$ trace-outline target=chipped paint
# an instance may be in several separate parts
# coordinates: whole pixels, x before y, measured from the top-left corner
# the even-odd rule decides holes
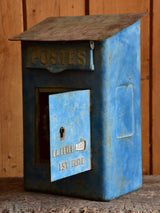
[[[95,41],[93,54],[94,66],[94,73],[90,70],[83,70],[78,66],[72,71],[67,64],[65,71],[57,74],[53,72],[48,72],[46,66],[42,67],[36,59],[35,61],[37,68],[26,68],[26,62],[28,58],[25,51],[31,44],[30,42],[22,41],[23,71],[23,89],[24,123],[24,183],[26,189],[80,197],[97,200],[110,200],[124,194],[135,190],[140,187],[142,183],[141,162],[141,129],[140,100],[140,21],[126,28],[115,35],[104,41]],[[66,131],[64,140],[58,141],[65,144],[65,140],[71,141],[71,144],[66,144],[61,152],[68,153],[62,161],[57,161],[60,172],[64,172],[69,171],[69,165],[66,160],[73,154],[72,147],[65,147],[81,142],[81,139],[86,141],[86,149],[91,139],[91,163],[92,169],[88,171],[81,170],[79,174],[74,175],[52,182],[50,180],[50,161],[45,162],[36,160],[40,147],[39,141],[35,138],[39,137],[40,132],[37,128],[39,122],[39,101],[36,90],[42,91],[47,94],[61,94],[65,92],[89,90],[91,94],[91,108],[87,107],[85,112],[90,114],[90,118],[91,130],[82,125],[82,130],[80,135],[78,131],[80,118],[85,116],[84,110],[80,110],[78,115],[75,110],[84,104],[79,102],[69,109],[67,107],[67,101],[71,101],[71,96],[69,96],[66,102],[64,99],[63,106],[65,108],[63,117],[65,122],[67,122],[67,117],[75,115],[75,121],[69,122],[69,136],[67,133],[66,124],[61,124],[57,130],[57,134],[52,142],[53,147],[56,140],[59,140],[59,128],[64,127]],[[47,42],[32,42],[32,45],[52,48],[57,45],[62,49],[65,45],[69,49],[75,45],[78,49],[81,46],[90,53],[89,41]],[[74,167],[81,168],[85,161],[82,155],[77,155],[70,164]],[[50,119],[57,124],[60,122],[57,113]],[[56,149],[53,155],[57,160],[60,156],[60,150]],[[69,137],[77,132],[78,138],[74,141]],[[90,59],[90,54],[87,54],[85,60],[89,64]],[[90,133],[90,138],[86,140],[84,136]],[[60,105],[57,112],[62,113]],[[85,151],[75,151],[82,153]],[[52,109],[55,110],[54,104]],[[65,65],[61,64],[62,68]],[[57,101],[61,99],[57,98]]]
[[[74,91],[62,93],[54,94],[49,96],[49,106],[55,106],[57,106],[53,109],[50,107],[49,114],[51,118],[58,117],[52,120],[50,119],[50,156],[51,178],[51,182],[65,178],[86,171],[91,170],[91,154],[90,131],[90,112],[87,111],[90,106],[90,90],[81,90],[77,91]],[[60,155],[56,156],[56,157],[52,155],[53,151],[55,152],[55,150],[60,150]],[[63,155],[61,154],[61,150],[63,150]],[[84,129],[89,130],[84,132]],[[70,115],[72,111],[72,116]],[[67,153],[67,158],[65,157]],[[83,139],[81,138],[83,135]],[[59,137],[56,136],[59,135]],[[88,143],[85,142],[88,141]]]

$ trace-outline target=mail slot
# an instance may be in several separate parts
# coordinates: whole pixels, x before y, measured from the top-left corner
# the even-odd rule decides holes
[[[23,101],[24,139],[24,185],[27,190],[32,190],[79,197],[96,200],[110,200],[137,189],[142,185],[141,140],[141,110],[140,87],[140,19],[146,14],[123,14],[119,15],[106,15],[71,17],[50,17],[23,33],[10,39],[13,40],[21,40],[22,46]]]

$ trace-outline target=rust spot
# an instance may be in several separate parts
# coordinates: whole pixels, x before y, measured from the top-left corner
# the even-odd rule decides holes
[[[127,87],[131,85],[129,84],[124,85]]]
[[[123,136],[124,134],[124,132],[120,132],[122,133],[119,135]]]
[[[112,52],[110,50],[109,57],[109,65],[113,64],[112,63]]]
[[[79,122],[78,115],[76,118],[76,123],[78,123]]]
[[[85,112],[81,112],[80,115],[83,115],[84,113]],[[90,109],[89,108],[89,110],[90,110]]]
[[[72,111],[76,110],[75,109],[74,105],[71,110]]]

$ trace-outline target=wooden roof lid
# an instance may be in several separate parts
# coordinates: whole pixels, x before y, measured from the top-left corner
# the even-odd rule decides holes
[[[90,40],[97,41],[104,40],[112,36],[142,18],[147,14],[145,13],[138,14],[129,14],[107,15],[91,15],[83,16],[61,17],[50,17],[17,36],[11,38],[10,40],[15,41],[23,40],[24,41],[69,41],[86,40]]]

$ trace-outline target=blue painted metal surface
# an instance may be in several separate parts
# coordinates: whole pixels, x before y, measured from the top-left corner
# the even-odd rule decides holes
[[[27,47],[31,45],[38,45],[39,42],[22,42],[23,64],[23,92],[24,114],[24,176],[25,188],[28,189],[53,193],[80,197],[97,200],[110,200],[137,189],[142,185],[141,143],[141,112],[140,89],[140,20],[134,24],[121,31],[108,39],[103,41],[96,41],[94,45],[93,55],[94,67],[94,72],[81,70],[78,65],[76,71],[72,70],[65,71],[58,74],[54,74],[44,69],[26,68],[26,61],[27,57],[26,52]],[[45,89],[49,91],[54,90],[50,93],[57,93],[80,90],[91,90],[91,128],[92,170],[88,171],[52,182],[50,180],[50,162],[44,163],[36,162],[36,155],[39,151],[36,140],[37,136],[37,132],[36,125],[40,122],[37,116],[39,109],[35,107],[35,102],[36,96],[35,89],[38,88]],[[79,45],[85,46],[90,51],[89,41],[78,42],[74,41],[72,42],[40,42],[46,49],[46,45],[54,47],[54,45],[61,44],[61,48]],[[86,55],[85,61],[90,61],[90,55]],[[46,120],[47,116],[45,113],[42,120]]]
[[[125,84],[127,85],[123,85],[116,88],[116,113],[116,138],[123,138],[133,136],[134,132],[134,88],[132,84]]]
[[[77,174],[91,169],[91,158],[90,151],[91,153],[90,138],[90,90],[84,90],[80,91],[67,92],[51,95],[49,97],[49,103],[50,125],[50,151],[51,181],[57,180]]]

